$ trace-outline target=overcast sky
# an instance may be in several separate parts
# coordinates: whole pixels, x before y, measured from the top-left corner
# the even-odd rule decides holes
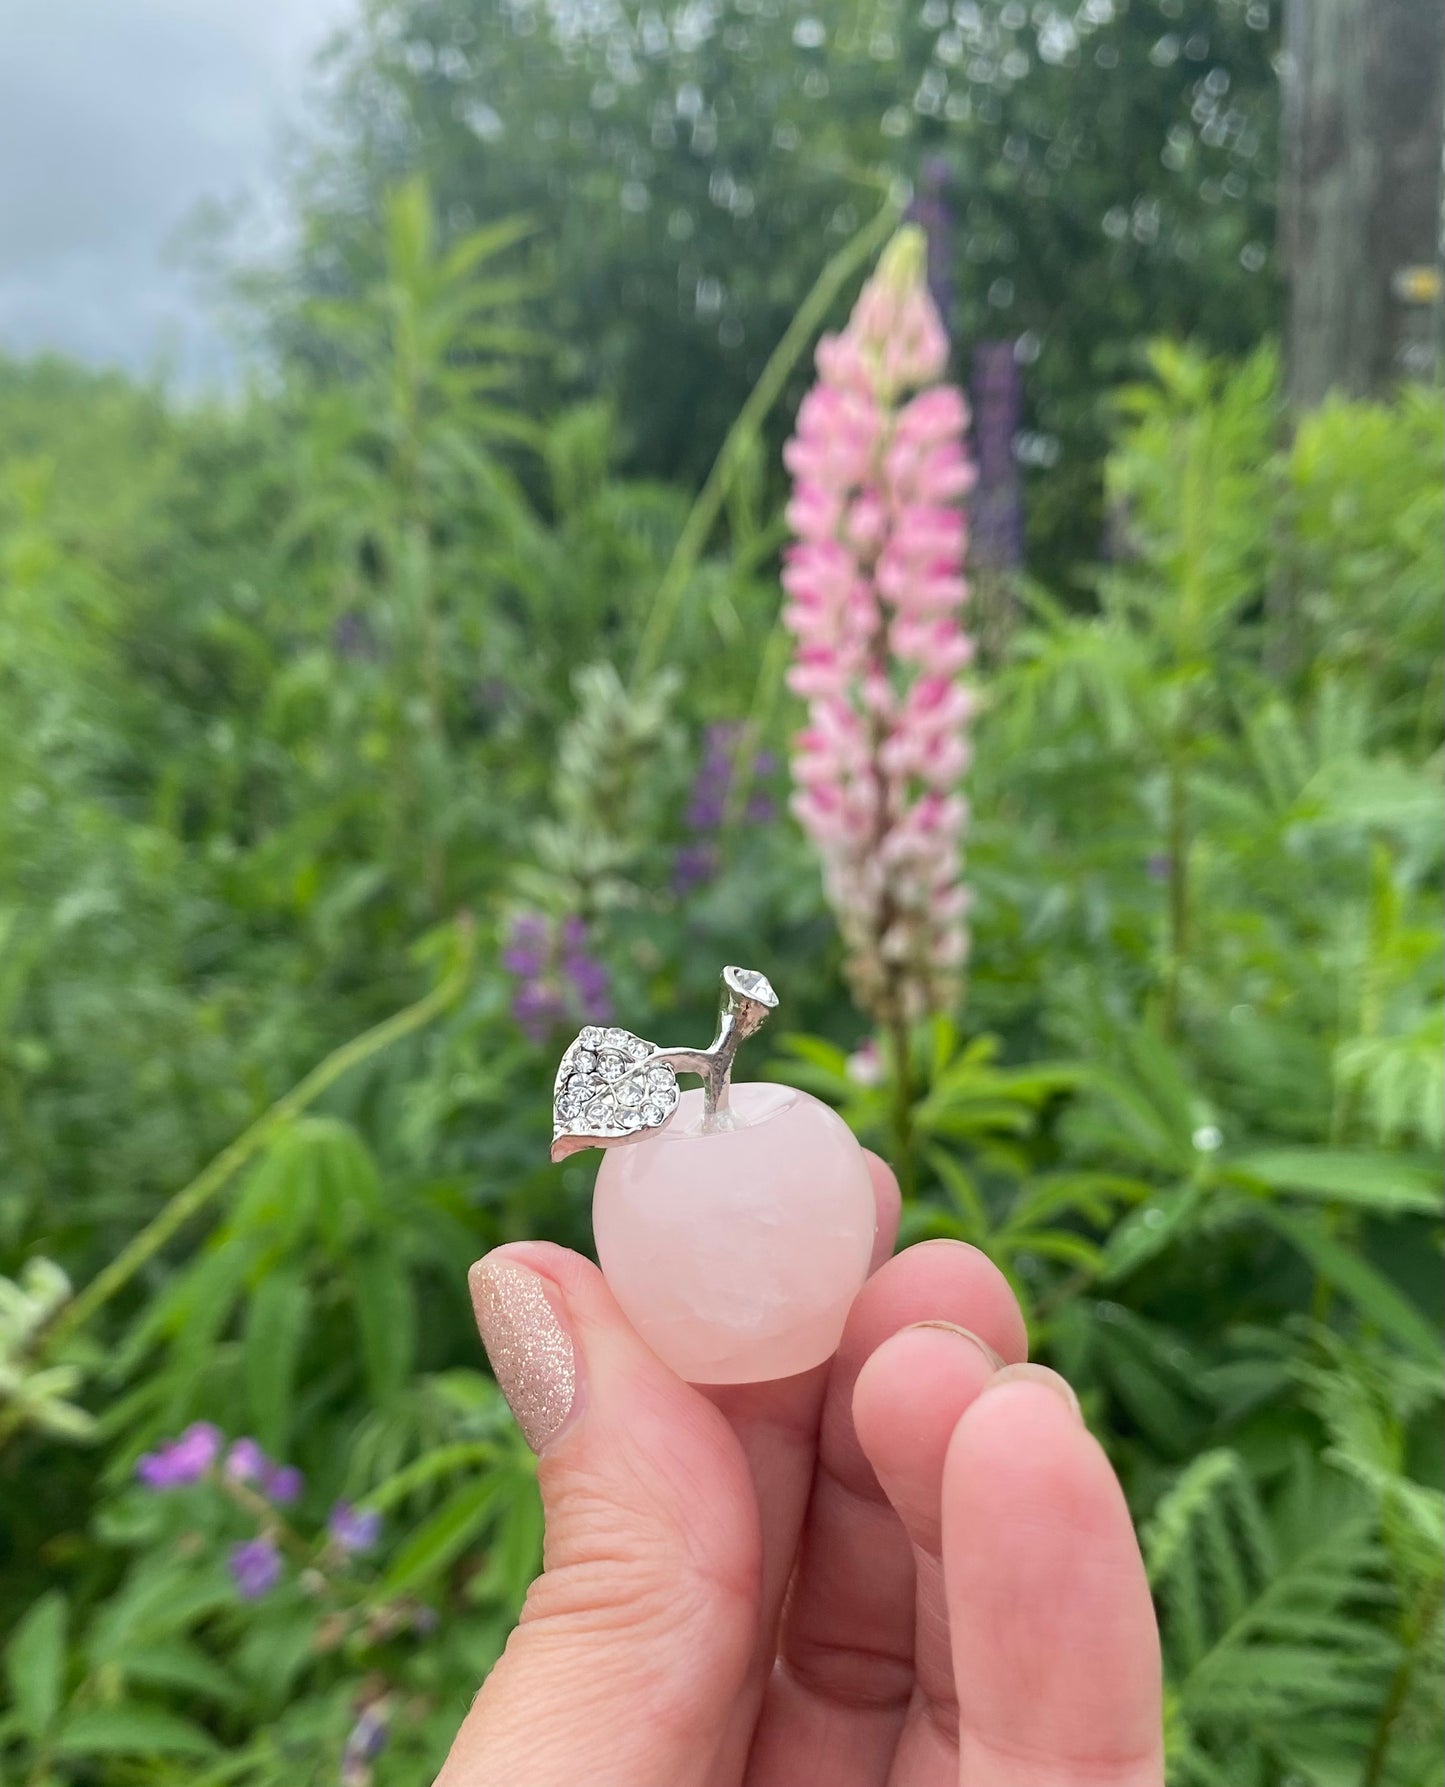
[[[176,240],[203,201],[246,205],[252,219],[274,219],[278,212],[277,173],[285,131],[304,120],[312,54],[356,8],[357,0],[0,0],[0,351],[27,354],[49,348],[147,373],[164,362],[184,387],[209,383],[225,375],[227,345],[193,274],[177,263]]]

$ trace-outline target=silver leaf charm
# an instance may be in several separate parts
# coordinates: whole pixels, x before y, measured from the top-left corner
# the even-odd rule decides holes
[[[680,1096],[674,1066],[659,1058],[657,1046],[621,1028],[586,1026],[565,1051],[554,1084],[554,1127],[551,1156],[555,1162],[578,1150],[623,1141],[662,1127],[675,1114]]]
[[[554,1087],[554,1123],[550,1157],[556,1162],[584,1148],[629,1142],[667,1125],[679,1105],[678,1073],[695,1074],[702,1082],[701,1134],[730,1130],[736,1122],[728,1107],[730,1076],[738,1046],[759,1029],[779,1003],[768,977],[757,971],[730,965],[722,970],[717,1032],[708,1048],[662,1048],[619,1027],[586,1026],[568,1047],[559,1066]]]

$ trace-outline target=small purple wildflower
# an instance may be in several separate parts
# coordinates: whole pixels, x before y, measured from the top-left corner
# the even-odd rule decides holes
[[[357,1510],[349,1502],[339,1501],[332,1510],[328,1522],[328,1532],[333,1542],[343,1553],[354,1554],[371,1550],[379,1539],[382,1523],[381,1514],[371,1510]]]
[[[224,1466],[224,1473],[227,1478],[238,1483],[258,1483],[265,1479],[272,1468],[270,1460],[257,1442],[249,1436],[243,1436],[234,1441],[227,1454]]]
[[[1168,852],[1154,852],[1146,859],[1145,868],[1148,879],[1157,882],[1168,882],[1172,869],[1172,858]]]
[[[332,637],[333,648],[338,657],[354,661],[373,661],[381,655],[371,626],[364,613],[357,609],[349,609],[341,614],[334,623]]]
[[[139,1459],[136,1466],[137,1479],[148,1488],[161,1490],[193,1484],[205,1477],[215,1463],[223,1441],[221,1432],[211,1423],[199,1422],[191,1425],[178,1437]]]
[[[385,1746],[389,1733],[391,1707],[388,1697],[382,1696],[361,1710],[346,1740],[340,1764],[340,1787],[368,1787],[372,1779],[370,1764]]]
[[[262,1534],[253,1539],[232,1545],[228,1557],[228,1566],[241,1598],[253,1601],[262,1598],[276,1586],[282,1574],[282,1558],[275,1541],[268,1535]]]
[[[298,1501],[304,1492],[305,1482],[303,1474],[295,1467],[277,1465],[269,1467],[261,1481],[262,1491],[270,1501],[279,1506],[288,1506]]]
[[[866,1038],[848,1059],[846,1065],[847,1077],[859,1086],[870,1088],[880,1086],[885,1076],[884,1064],[876,1042],[871,1038]]]

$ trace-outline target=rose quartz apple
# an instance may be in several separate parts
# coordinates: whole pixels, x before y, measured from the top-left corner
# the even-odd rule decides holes
[[[640,1336],[680,1377],[697,1384],[755,1382],[790,1376],[817,1365],[835,1352],[850,1305],[866,1276],[875,1235],[877,1209],[861,1148],[837,1113],[804,1092],[781,1085],[754,1083],[731,1088],[726,1120],[730,1126],[704,1133],[702,1093],[685,1092],[670,1126],[641,1144],[609,1148],[598,1173],[593,1204],[594,1238],[607,1283]]]

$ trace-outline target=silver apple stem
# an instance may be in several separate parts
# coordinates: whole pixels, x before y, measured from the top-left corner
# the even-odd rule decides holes
[[[715,1132],[733,1127],[729,1104],[732,1067],[739,1045],[759,1029],[779,1003],[768,978],[756,971],[730,966],[722,971],[717,1034],[707,1050],[662,1049],[652,1058],[671,1064],[676,1071],[696,1074],[702,1081],[704,1100],[703,1132]]]

